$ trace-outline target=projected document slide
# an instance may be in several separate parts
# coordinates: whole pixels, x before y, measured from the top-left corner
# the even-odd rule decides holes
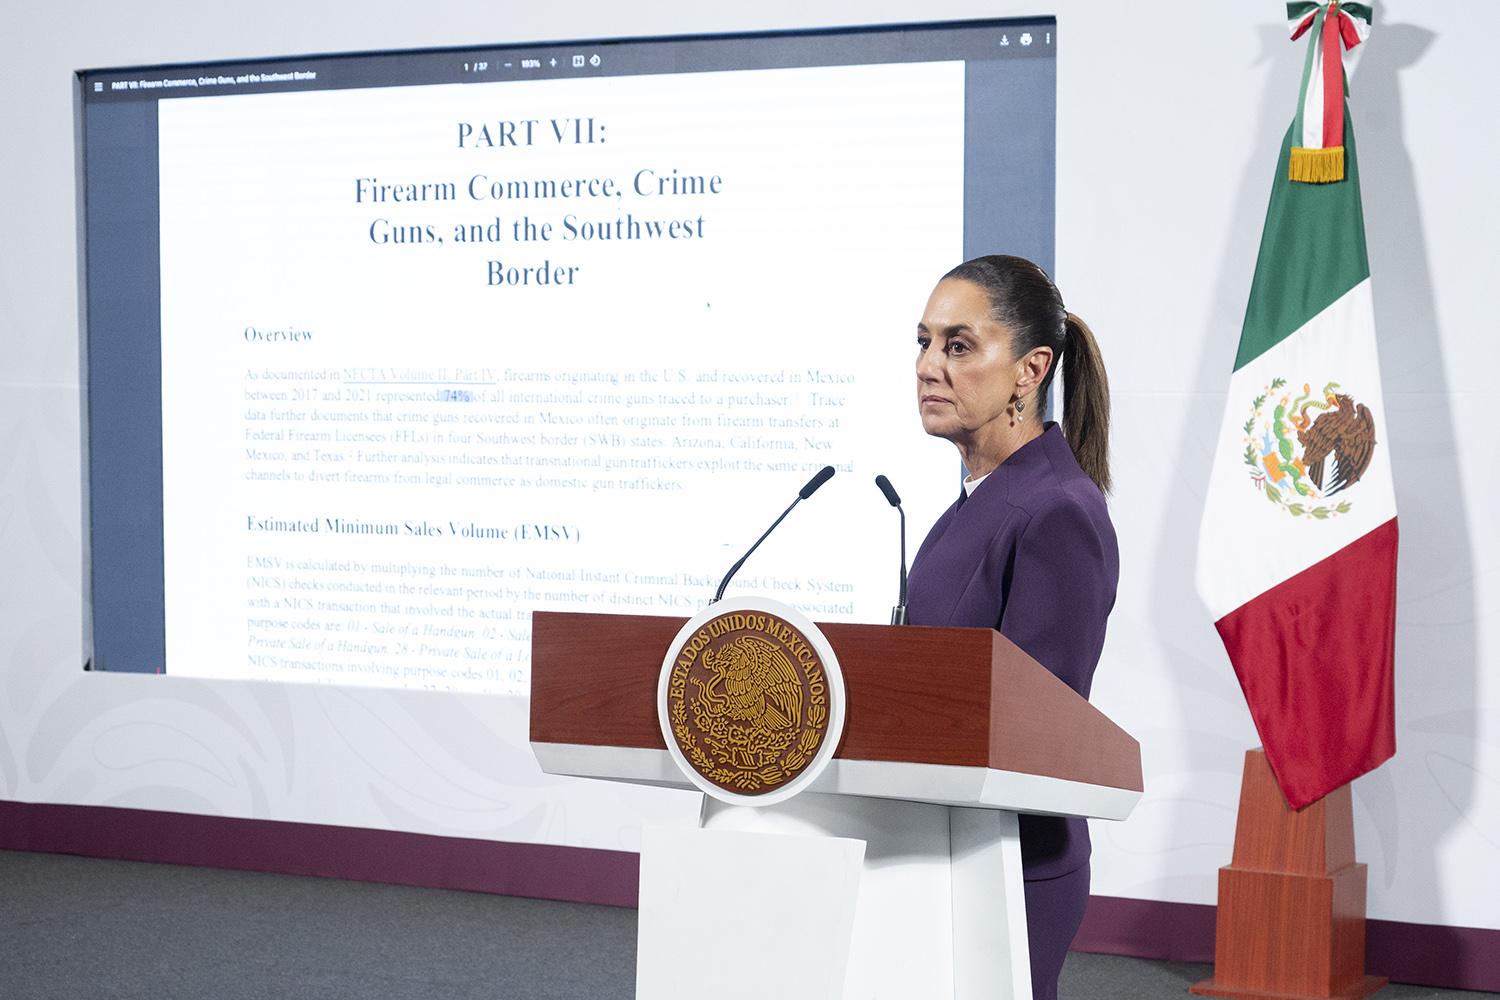
[[[537,609],[688,616],[705,603],[726,569],[825,463],[839,473],[759,550],[729,591],[774,596],[820,620],[885,621],[896,598],[897,520],[871,480],[889,474],[921,532],[957,492],[953,449],[922,434],[914,409],[915,322],[935,279],[961,258],[963,224],[964,68],[945,62],[164,99],[159,112],[166,669],[171,674],[525,694],[531,613]]]

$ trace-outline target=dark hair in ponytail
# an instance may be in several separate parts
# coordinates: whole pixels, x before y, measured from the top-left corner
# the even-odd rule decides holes
[[[1065,391],[1062,429],[1081,468],[1105,494],[1112,484],[1108,466],[1109,402],[1108,380],[1093,332],[1081,319],[1067,311],[1058,290],[1047,275],[1034,263],[1016,256],[990,255],[964,262],[943,277],[968,281],[984,289],[990,300],[991,318],[1011,329],[1013,358],[1019,359],[1039,347],[1050,347],[1054,359],[1036,392],[1036,411],[1043,412],[1053,377],[1061,366]]]
[[[1066,315],[1065,344],[1062,359],[1065,392],[1063,422],[1064,433],[1080,466],[1106,495],[1110,491],[1109,446],[1110,403],[1108,380],[1097,343],[1089,326],[1073,313]]]

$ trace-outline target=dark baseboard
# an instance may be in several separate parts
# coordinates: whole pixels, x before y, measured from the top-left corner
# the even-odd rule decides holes
[[[1121,898],[1095,895],[1090,897],[1088,908],[1071,950],[1094,953],[1125,955],[1171,961],[1194,962],[1212,962],[1215,956],[1216,906]]]
[[[0,802],[0,849],[63,853],[114,859],[158,862],[227,869],[307,875],[423,887],[454,889],[629,907],[638,905],[639,855],[628,852],[481,840],[301,823],[219,817],[110,807]]]
[[[480,840],[367,829],[93,806],[24,803],[0,800],[0,849],[74,854],[83,856],[324,877],[631,907],[638,905],[639,855],[630,852]],[[1500,930],[1368,920],[1366,935],[1367,971],[1399,982],[1500,993]],[[1215,906],[1093,896],[1072,950],[1174,961],[1213,962]]]

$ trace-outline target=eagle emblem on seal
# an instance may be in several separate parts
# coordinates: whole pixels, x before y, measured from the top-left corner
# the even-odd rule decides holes
[[[769,641],[752,635],[743,635],[717,648],[704,650],[701,661],[711,676],[707,681],[697,678],[691,679],[699,691],[695,706],[706,719],[724,718],[749,727],[753,736],[763,741],[798,726],[802,715],[802,688],[790,660]],[[747,760],[741,763],[753,766],[760,762]]]
[[[1300,394],[1284,391],[1288,381],[1280,377],[1273,379],[1251,403],[1251,412],[1244,425],[1244,460],[1254,487],[1293,517],[1324,520],[1349,513],[1353,506],[1349,500],[1332,498],[1358,483],[1369,467],[1377,445],[1374,414],[1334,382],[1327,382],[1318,393],[1305,383]]]
[[[820,657],[797,628],[773,614],[732,612],[707,620],[672,656],[665,689],[667,726],[688,765],[715,786],[737,794],[760,795],[789,783],[812,763],[824,741],[830,721],[829,681]]]

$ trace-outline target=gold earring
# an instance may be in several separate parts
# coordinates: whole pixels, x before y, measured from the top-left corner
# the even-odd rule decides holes
[[[1023,412],[1025,406],[1024,399],[1018,398],[1015,405],[1015,409],[1018,414]]]

